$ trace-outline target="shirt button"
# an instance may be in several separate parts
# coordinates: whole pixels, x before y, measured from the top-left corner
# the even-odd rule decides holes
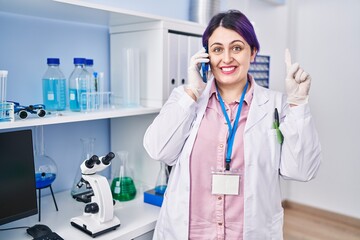
[[[222,197],[220,196],[219,195],[218,200],[222,200]]]
[[[219,147],[222,148],[225,146],[222,144],[220,144]]]
[[[219,226],[222,226],[222,223],[218,223]]]

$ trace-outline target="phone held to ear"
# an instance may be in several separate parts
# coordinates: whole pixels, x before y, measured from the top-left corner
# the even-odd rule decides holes
[[[209,69],[209,63],[202,63],[201,66],[202,74],[203,82],[206,83],[207,83],[207,73]],[[208,52],[208,48],[209,47],[205,46],[204,47],[206,51],[207,54]]]

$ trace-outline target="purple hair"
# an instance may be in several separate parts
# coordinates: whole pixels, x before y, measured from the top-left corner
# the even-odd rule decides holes
[[[208,46],[208,41],[210,37],[217,28],[221,26],[227,29],[233,30],[243,37],[250,46],[252,51],[257,50],[258,53],[260,49],[260,45],[258,41],[253,27],[251,23],[248,19],[244,14],[237,10],[229,10],[229,11],[217,14],[211,19],[208,25],[203,34],[202,39],[203,46]]]

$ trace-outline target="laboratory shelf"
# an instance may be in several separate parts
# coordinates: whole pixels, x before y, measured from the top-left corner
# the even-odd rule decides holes
[[[157,113],[161,110],[159,108],[141,107],[137,107],[135,108],[120,108],[112,109],[104,111],[82,112],[61,111],[61,112],[49,114],[42,118],[32,115],[28,118],[24,120],[20,119],[16,116],[14,122],[0,122],[0,130],[19,128],[36,126],[43,125],[60,124],[94,120],[107,119],[123,117],[142,115],[147,114]]]
[[[139,195],[133,200],[126,202],[120,202],[116,201],[114,214],[119,218],[121,225],[115,230],[96,237],[97,240],[127,240],[134,239],[147,233],[154,229],[159,214],[160,208],[143,202],[143,198],[141,194],[137,194]],[[48,226],[57,233],[64,239],[73,239],[80,240],[93,239],[93,238],[70,225],[71,218],[82,215],[86,204],[78,202],[71,197],[70,191],[65,191],[54,194],[58,205],[59,211],[56,211],[51,195],[48,195],[42,198],[41,205],[41,220],[40,224],[44,224]],[[16,239],[20,240],[33,239],[30,235],[26,234],[25,228],[8,231],[0,231],[0,239]],[[36,224],[39,224],[37,215],[28,217],[1,226],[2,228],[6,228],[24,226],[32,226]]]
[[[120,8],[103,4],[94,3],[84,0],[26,0],[28,1],[20,0],[0,0],[0,12],[10,13],[50,19],[80,23],[91,24],[109,27],[114,26],[142,23],[157,21],[167,21],[175,24],[180,23],[186,23],[189,28],[197,28],[199,24],[193,22],[182,20],[176,20],[164,17]]]

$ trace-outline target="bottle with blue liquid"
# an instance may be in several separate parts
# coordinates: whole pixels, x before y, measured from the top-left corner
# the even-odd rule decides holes
[[[74,58],[74,65],[75,65],[74,69],[69,78],[69,100],[70,110],[78,112],[78,111],[82,111],[87,109],[87,97],[86,93],[90,92],[91,91],[90,82],[90,76],[88,72],[85,68],[86,59],[84,58]]]
[[[47,58],[47,62],[48,68],[44,75],[42,80],[43,96],[43,101],[46,109],[52,111],[60,111],[65,110],[66,106],[66,79],[64,75],[59,66],[60,62],[59,58]]]

